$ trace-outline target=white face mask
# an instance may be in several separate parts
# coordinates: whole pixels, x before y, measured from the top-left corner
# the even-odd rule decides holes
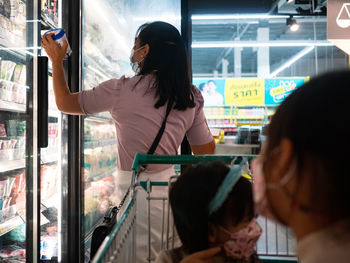
[[[253,187],[253,192],[255,207],[257,213],[279,223],[286,224],[278,215],[271,210],[271,206],[266,194],[266,191],[270,189],[283,189],[288,182],[290,181],[294,174],[295,168],[294,164],[290,169],[282,178],[278,183],[266,183],[265,178],[263,171],[263,162],[262,157],[258,157],[253,160],[252,165],[252,171],[254,180]]]
[[[135,50],[133,49],[131,50],[130,59],[130,65],[132,69],[136,74],[140,73],[141,69],[140,64],[144,59],[143,57],[140,61],[137,61],[133,62],[132,60],[135,53],[140,50],[144,48],[145,46],[145,45]]]

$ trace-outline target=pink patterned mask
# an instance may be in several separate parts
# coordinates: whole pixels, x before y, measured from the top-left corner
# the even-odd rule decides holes
[[[246,227],[234,233],[229,232],[229,231],[222,227],[220,227],[223,231],[230,235],[230,239],[225,242],[223,247],[227,257],[234,259],[243,259],[248,260],[253,253],[257,242],[259,238],[262,233],[262,229],[254,218]]]

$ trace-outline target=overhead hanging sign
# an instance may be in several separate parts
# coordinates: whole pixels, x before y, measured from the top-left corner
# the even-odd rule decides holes
[[[327,0],[327,39],[339,48],[346,52],[348,54],[350,54],[350,0]]]

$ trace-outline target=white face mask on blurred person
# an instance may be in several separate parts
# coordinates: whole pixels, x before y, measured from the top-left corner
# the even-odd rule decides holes
[[[290,181],[293,176],[294,172],[295,165],[292,165],[288,172],[286,173],[278,183],[267,183],[263,171],[263,160],[261,156],[256,158],[252,162],[252,171],[254,180],[253,187],[253,194],[255,206],[256,213],[266,217],[276,222],[282,223],[282,224],[286,225],[286,224],[276,212],[271,209],[271,205],[268,199],[266,194],[267,190],[276,189],[284,189],[285,185]],[[290,197],[290,195],[286,190],[282,191]]]
[[[144,56],[140,61],[134,61],[133,63],[133,58],[135,53],[140,50],[146,47],[145,46],[144,44],[143,46],[135,50],[133,49],[131,50],[130,59],[130,65],[133,71],[137,74],[139,74],[141,70],[140,63],[144,60]]]

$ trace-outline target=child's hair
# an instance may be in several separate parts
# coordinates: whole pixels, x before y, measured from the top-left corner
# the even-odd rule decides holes
[[[208,205],[215,195],[219,187],[230,170],[228,166],[220,162],[213,162],[215,163],[202,164],[192,167],[187,168],[185,171],[171,187],[169,199],[173,213],[176,228],[184,248],[187,253],[193,253],[208,248],[208,223],[225,226],[229,223],[236,225],[245,220],[251,220],[255,217],[251,183],[246,178],[241,177],[234,187],[221,207],[211,215],[209,215]]]

